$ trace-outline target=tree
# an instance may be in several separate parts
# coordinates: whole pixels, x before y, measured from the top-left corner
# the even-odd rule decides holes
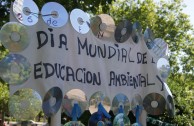
[[[170,57],[169,57],[171,68],[171,73],[167,81],[167,85],[168,84],[173,94],[175,102],[176,110],[176,116],[173,118],[168,117],[166,114],[157,118],[167,122],[174,123],[180,125],[186,126],[190,125],[194,125],[193,119],[194,115],[193,109],[194,103],[193,97],[194,83],[194,67],[193,69],[194,61],[194,36],[190,33],[193,32],[193,28],[190,23],[187,15],[182,12],[183,6],[183,0],[175,0],[170,2],[162,0],[160,3],[156,3],[152,0],[137,0],[133,1],[125,0],[117,0],[115,3],[114,0],[65,0],[60,0],[56,2],[58,2],[64,6],[68,12],[75,8],[79,8],[84,10],[95,15],[102,13],[107,13],[111,15],[117,23],[122,19],[130,19],[131,22],[139,21],[142,25],[143,31],[148,27],[152,29],[154,33],[156,38],[162,38],[168,43],[170,51],[169,53]],[[11,0],[0,0],[0,10],[1,18],[0,27],[4,24],[9,21],[9,9]],[[34,0],[38,5],[40,10],[44,3],[54,0],[45,0],[47,1],[39,0]],[[0,56],[2,57],[7,54],[5,48],[2,46],[0,46]]]
[[[152,0],[138,0],[134,1],[120,0],[115,1],[110,8],[110,13],[114,19],[118,22],[122,19],[128,19],[132,22],[138,21],[142,24],[143,31],[148,27],[152,29],[156,38],[163,38],[167,42],[169,46],[170,52],[169,51],[170,57],[169,57],[171,68],[171,73],[167,81],[168,85],[169,85],[174,97],[176,109],[176,114],[175,118],[171,118],[164,114],[160,119],[172,123],[185,126],[192,125],[194,124],[193,118],[192,118],[194,114],[193,109],[194,104],[193,99],[193,91],[194,87],[193,78],[193,66],[194,60],[193,56],[194,52],[194,36],[189,32],[193,31],[193,27],[189,21],[188,16],[182,12],[184,6],[181,0],[176,0],[169,2],[160,0],[162,1],[160,3],[156,3]]]

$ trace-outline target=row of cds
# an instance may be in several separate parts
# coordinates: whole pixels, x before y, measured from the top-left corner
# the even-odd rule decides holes
[[[73,9],[70,14],[70,21],[74,29],[79,33],[84,34],[88,33],[90,29],[91,29],[94,35],[98,38],[104,40],[110,40],[114,33],[114,36],[115,40],[120,43],[127,41],[131,35],[133,42],[138,43],[143,35],[142,34],[142,28],[140,23],[136,22],[132,24],[129,20],[124,20],[120,22],[116,27],[115,23],[111,16],[110,16],[106,14],[101,14],[90,19],[89,15],[83,11],[79,9]],[[36,24],[38,21],[39,16],[41,15],[44,21],[48,26],[55,27],[61,27],[68,23],[69,15],[64,7],[58,3],[54,2],[49,2],[45,4],[42,8],[41,12],[39,12],[39,10],[37,6],[33,0],[32,1],[24,0],[15,0],[14,4],[13,5],[13,11],[16,18],[19,22],[25,25],[30,26]],[[151,30],[149,28],[145,30],[144,35],[144,39],[147,44],[148,48],[155,52],[157,56],[161,57],[165,55],[168,51],[167,49],[168,47],[166,43],[160,38],[154,39],[154,36]]]
[[[42,102],[41,96],[35,91],[31,89],[27,88],[21,89],[15,92],[10,98],[9,102],[9,106],[10,114],[15,118],[19,120],[27,120],[32,119],[37,116],[37,115],[42,109],[47,117],[51,117],[52,115],[56,114],[62,105],[62,111],[68,116],[72,118],[74,113],[78,119],[85,110],[89,109],[90,113],[94,114],[99,111],[99,104],[102,104],[107,113],[111,109],[115,115],[119,115],[117,114],[122,113],[127,116],[130,110],[132,110],[135,116],[136,113],[134,109],[139,106],[146,110],[148,114],[154,115],[158,115],[162,114],[165,110],[166,102],[167,104],[167,109],[170,116],[174,116],[174,105],[173,100],[171,95],[169,95],[165,98],[161,95],[157,93],[151,93],[145,96],[146,97],[142,100],[141,96],[137,94],[132,97],[131,104],[127,96],[121,93],[116,95],[112,101],[112,105],[109,98],[103,93],[99,91],[95,93],[90,97],[89,102],[89,108],[88,106],[88,102],[85,94],[82,90],[78,89],[73,89],[66,93],[64,97],[62,92],[59,87],[54,87],[50,89],[46,93]],[[76,104],[79,109],[74,110]],[[119,110],[122,106],[123,110],[121,113]],[[141,115],[141,110],[140,113]]]
[[[31,65],[28,60],[27,58],[20,54],[8,54],[7,56],[3,58],[0,62],[0,77],[7,83],[11,85],[21,85],[27,81],[30,77],[32,69]],[[160,58],[157,62],[157,68],[163,81],[165,81],[169,75],[170,71],[169,61],[164,58]]]

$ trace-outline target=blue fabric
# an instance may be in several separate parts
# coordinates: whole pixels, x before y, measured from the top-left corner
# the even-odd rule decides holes
[[[71,113],[72,119],[72,121],[77,121],[77,117],[78,119],[81,115],[81,109],[79,105],[77,104],[79,103],[74,103],[74,105]]]
[[[110,113],[107,113],[107,112],[101,103],[99,103],[98,106],[98,111],[99,115],[102,115],[103,114],[106,118],[110,119],[112,117],[108,114]]]
[[[120,113],[124,113],[123,107],[124,106],[120,105],[118,111]]]

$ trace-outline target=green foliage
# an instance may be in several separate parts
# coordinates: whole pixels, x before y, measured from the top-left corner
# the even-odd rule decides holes
[[[170,52],[169,51],[170,57],[169,57],[171,68],[171,73],[169,77],[167,82],[173,94],[175,102],[176,112],[176,116],[173,118],[168,117],[166,113],[158,119],[183,126],[189,126],[194,125],[193,117],[194,117],[193,107],[194,105],[193,93],[194,87],[194,74],[193,76],[194,70],[193,66],[194,64],[194,36],[190,34],[193,29],[192,25],[189,21],[188,15],[184,14],[182,11],[183,7],[182,0],[170,1],[172,2],[161,1],[160,3],[156,3],[152,0],[143,0],[145,1],[138,0],[137,2],[125,0],[118,0],[112,4],[110,13],[114,19],[118,22],[122,19],[128,19],[132,22],[138,21],[142,24],[143,32],[147,27],[151,28],[156,38],[163,38],[167,42],[169,46]]]
[[[176,110],[176,115],[173,119],[169,117],[165,114],[159,117],[154,117],[167,122],[176,124],[180,126],[189,126],[194,125],[193,116],[194,118],[194,98],[193,100],[194,80],[194,36],[190,33],[194,31],[189,20],[188,16],[182,12],[184,5],[182,0],[167,1],[163,0],[159,3],[156,3],[152,0],[117,0],[113,2],[114,0],[60,0],[56,1],[57,2],[63,5],[69,12],[75,8],[79,8],[91,13],[95,15],[102,13],[107,13],[111,15],[114,19],[117,24],[120,20],[124,19],[128,19],[132,22],[138,21],[142,24],[143,31],[148,27],[152,29],[154,33],[156,38],[162,38],[168,43],[170,51],[169,53],[170,57],[169,57],[171,68],[171,73],[167,81],[167,85],[168,84],[173,94]],[[0,0],[0,15],[0,27],[8,21],[9,15],[10,0]],[[3,100],[0,103],[0,110],[3,110],[2,103],[7,104],[8,95],[1,95],[0,100]],[[8,52],[1,44],[0,47],[0,58],[2,59]],[[34,0],[38,5],[40,10],[44,3],[51,1],[53,2],[53,0]],[[4,84],[0,84],[0,94],[8,92],[8,87]]]
[[[2,84],[4,83],[0,82],[0,112],[4,111],[7,112],[8,112],[7,109],[8,111],[7,106],[9,98],[9,94],[8,85],[6,84]]]

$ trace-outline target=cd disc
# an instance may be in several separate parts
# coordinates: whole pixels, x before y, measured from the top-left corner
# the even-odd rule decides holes
[[[114,119],[113,122],[113,126],[130,126],[130,121],[127,115],[126,115],[122,113],[118,114]]]
[[[3,80],[9,84],[14,85],[18,85],[22,84],[27,81],[30,76],[31,70],[31,66],[30,64],[25,57],[19,54],[10,54],[5,57],[5,58],[0,61],[0,76]]]
[[[156,56],[158,58],[163,58],[161,57],[167,56],[168,50],[168,46],[166,42],[162,39],[161,38],[158,38],[154,39],[153,43],[154,41],[153,45],[154,44],[151,50]]]
[[[85,12],[80,9],[73,9],[70,14],[70,20],[73,27],[78,33],[85,34],[90,30],[90,18]]]
[[[94,113],[93,113],[89,119],[88,124],[88,126],[112,126],[111,120],[110,120],[106,118],[105,117],[102,113],[102,116],[100,113],[96,112]]]
[[[100,102],[108,113],[110,110],[110,99],[106,95],[99,91],[99,92],[94,93],[90,98],[89,103],[89,110],[92,115],[93,113],[98,111],[98,105]]]
[[[61,4],[54,2],[49,2],[45,4],[44,5],[41,10],[41,14],[44,21],[48,26],[55,27],[60,27],[64,26],[67,22],[68,20],[68,16],[69,16],[66,10]]]
[[[3,25],[3,26],[0,32],[0,41],[3,45],[6,48],[11,52],[18,52],[22,51],[27,48],[27,47],[29,44],[29,40],[27,31],[26,27],[19,23],[15,22],[10,22]]]
[[[127,96],[121,93],[119,94],[118,94],[113,98],[112,105],[112,110],[115,116],[116,115],[119,113],[119,107],[122,106],[124,113],[124,114],[128,115],[130,108],[130,104],[129,100]]]
[[[142,106],[143,104],[143,102],[141,96],[139,94],[135,94],[132,99],[131,106],[133,110],[137,105]]]
[[[43,100],[43,103],[42,108],[44,113],[47,117],[51,117],[52,115],[56,114],[59,109],[61,106],[62,101],[62,97],[63,97],[61,89],[58,87],[54,87],[50,89],[46,94]]]
[[[38,21],[39,10],[36,4],[33,0],[15,0],[13,4],[13,12],[17,20],[21,23],[28,26],[31,26],[37,23]]]
[[[170,117],[174,117],[175,113],[175,108],[174,104],[173,99],[169,94],[167,97],[167,110],[168,114]]]
[[[102,40],[110,40],[111,37],[113,37],[115,29],[115,23],[112,17],[106,14],[101,14],[97,16],[92,18],[91,21],[91,29],[94,35],[98,38]]]
[[[28,88],[24,88],[17,91],[10,97],[9,102],[9,109],[10,115],[14,117],[17,120],[21,120],[25,121],[26,120],[32,120],[38,115],[41,110],[42,101],[41,97],[37,92],[33,90]]]
[[[134,43],[138,43],[140,41],[142,34],[142,28],[140,23],[139,22],[135,22],[133,25],[132,36],[132,41],[133,39]]]
[[[154,35],[151,29],[149,28],[147,28],[144,32],[144,40],[148,48],[148,49],[152,49],[153,47]]]
[[[165,109],[166,102],[164,98],[161,94],[155,93],[151,93],[147,95],[146,96],[143,101],[143,104],[144,108],[147,112],[148,113],[152,115],[159,115],[163,113]]]
[[[67,123],[63,126],[86,126],[83,124],[79,121],[71,121]]]
[[[66,115],[70,117],[72,117],[71,114],[73,113],[71,113],[75,103],[79,103],[78,104],[81,109],[81,113],[79,114],[81,114],[86,110],[88,106],[87,105],[87,99],[85,94],[82,90],[78,89],[73,89],[68,92],[66,94],[63,99],[62,110],[63,113],[64,111]]]
[[[130,36],[132,32],[132,25],[130,21],[128,20],[124,20],[118,24],[115,31],[115,35],[114,36],[116,41],[120,43],[125,42]]]
[[[161,76],[164,81],[166,80],[170,73],[170,66],[169,61],[165,58],[160,58],[157,62],[157,68]]]

